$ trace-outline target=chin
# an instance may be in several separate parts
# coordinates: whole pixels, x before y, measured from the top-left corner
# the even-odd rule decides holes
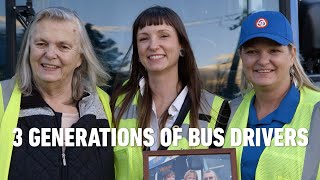
[[[258,82],[253,82],[254,86],[265,87],[270,86],[274,84],[274,82],[266,81],[256,81]]]
[[[275,79],[265,78],[258,78],[260,79],[256,79],[250,82],[252,82],[252,83],[258,86],[266,86],[271,85],[276,83],[276,80]]]
[[[38,79],[40,80],[40,81],[48,83],[59,81],[60,80],[56,77],[42,77]]]
[[[163,68],[151,68],[146,71],[151,72],[156,72],[154,73],[159,72],[160,72],[164,70]]]

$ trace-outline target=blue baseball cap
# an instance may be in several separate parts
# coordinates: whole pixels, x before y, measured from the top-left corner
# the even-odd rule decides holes
[[[289,22],[283,14],[279,12],[275,11],[262,11],[251,14],[243,21],[241,28],[240,38],[238,47],[239,47],[251,39],[261,37],[270,39],[279,43],[279,44],[286,45],[293,43],[293,35],[291,26]]]

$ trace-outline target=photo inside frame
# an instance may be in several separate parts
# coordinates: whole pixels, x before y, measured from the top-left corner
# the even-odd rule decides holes
[[[203,179],[205,173],[211,173],[205,176],[215,176],[219,179],[232,179],[230,156],[230,154],[209,154],[205,155],[201,154],[199,155],[190,155],[168,156],[149,156],[148,161],[149,159],[149,180],[161,180],[172,177],[176,179],[184,179],[185,176],[197,177],[197,179]]]

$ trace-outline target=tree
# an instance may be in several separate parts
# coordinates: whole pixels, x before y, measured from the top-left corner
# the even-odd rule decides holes
[[[121,68],[127,66],[130,62],[128,56],[126,56],[122,58],[123,53],[119,51],[117,47],[116,46],[116,42],[110,38],[106,39],[105,39],[104,35],[99,32],[98,30],[94,29],[93,30],[93,25],[89,23],[88,22],[85,26],[87,32],[93,46],[95,52],[101,63],[106,71],[110,74],[112,79],[109,83],[110,87],[105,88],[108,92],[110,95],[112,91],[112,87],[115,83],[115,78],[119,76],[122,77],[121,80],[128,75],[128,72],[120,72]]]

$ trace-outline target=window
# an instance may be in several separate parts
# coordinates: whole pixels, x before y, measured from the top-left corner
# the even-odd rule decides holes
[[[133,4],[130,0],[110,1],[100,1],[94,4],[84,0],[80,0],[76,2],[60,0],[54,1],[42,0],[40,1],[33,1],[33,7],[36,12],[44,8],[52,6],[63,6],[75,10],[86,25],[89,34],[97,53],[102,60],[102,64],[107,67],[113,76],[120,73],[125,77],[128,73],[128,68],[130,63],[130,59],[124,59],[131,42],[131,27],[134,20],[141,11],[151,6],[156,5],[168,6],[179,14],[185,24],[197,62],[205,88],[226,98],[232,98],[238,90],[238,86],[241,74],[238,67],[239,57],[235,56],[236,49],[240,31],[240,23],[247,13],[260,10],[279,10],[279,1],[275,0],[227,0],[223,1],[215,0],[205,0],[200,3],[192,1],[175,1],[165,0],[161,1],[153,0],[145,1],[141,0],[137,1]],[[0,45],[1,47],[0,64],[6,60],[4,52],[5,40],[5,6],[0,6]],[[17,23],[17,35],[22,34],[23,27]],[[17,5],[25,5],[25,0],[18,0]],[[0,0],[0,4],[5,4],[5,0]],[[232,62],[234,62],[231,70]]]

